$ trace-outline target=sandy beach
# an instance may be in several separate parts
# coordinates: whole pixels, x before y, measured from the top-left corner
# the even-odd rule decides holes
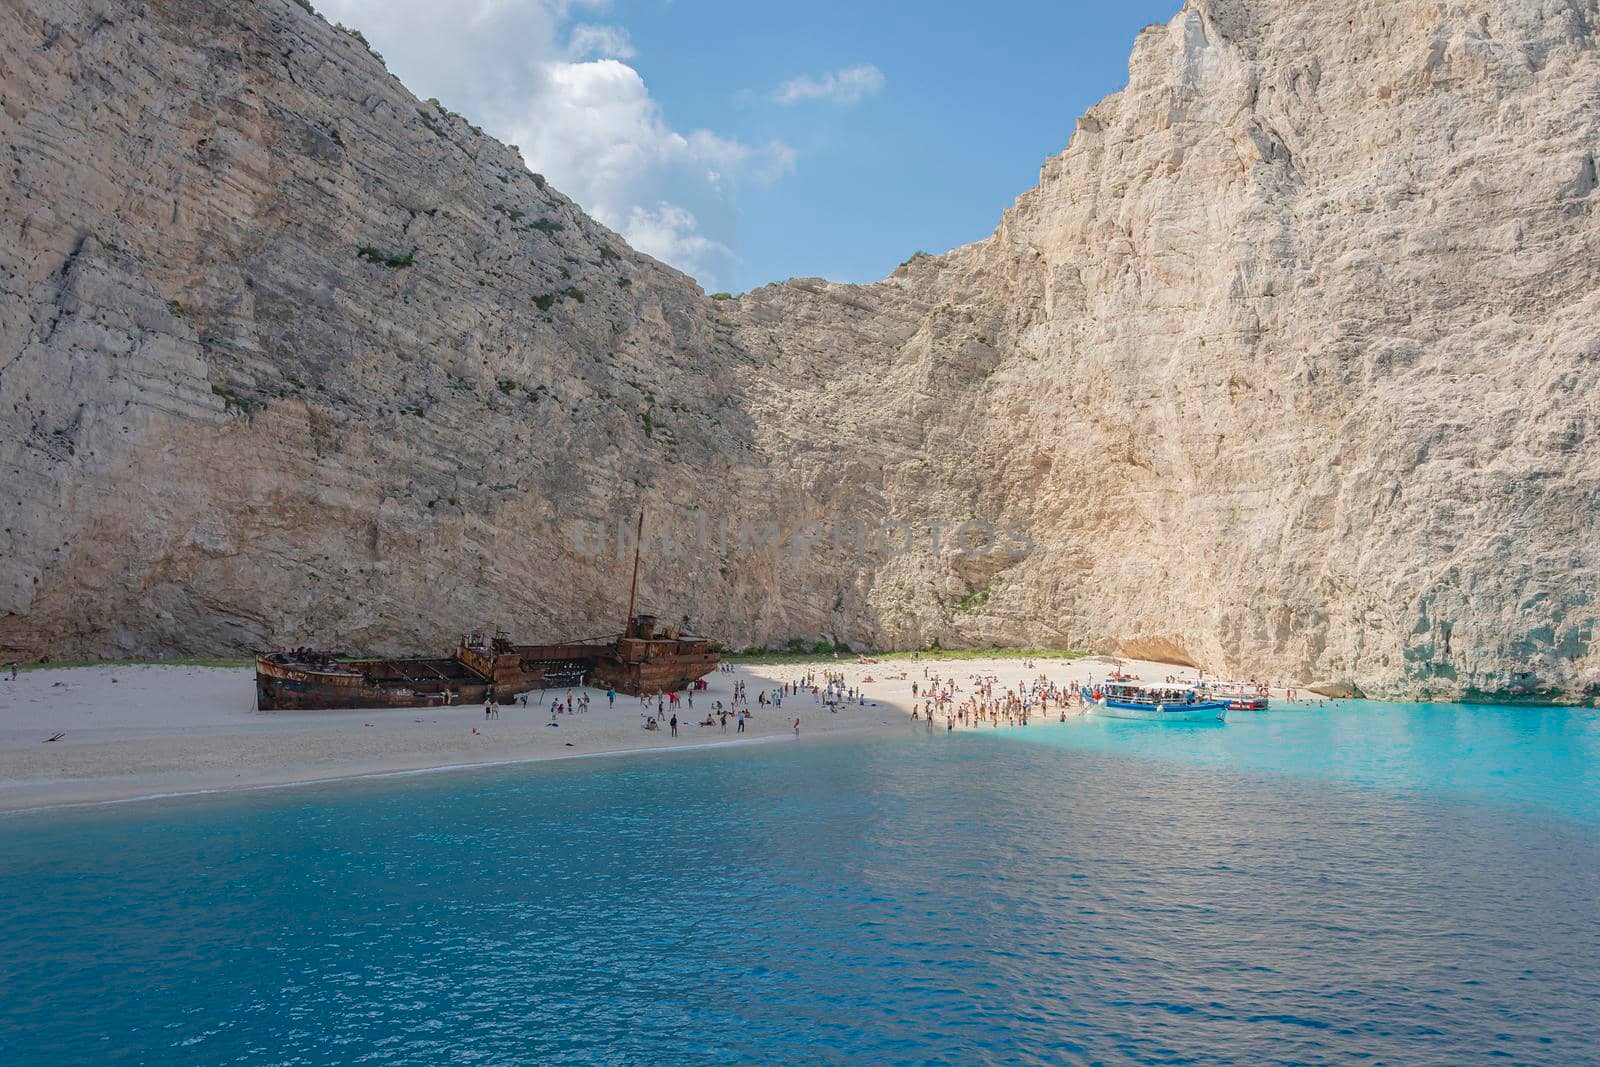
[[[252,669],[154,665],[119,665],[33,670],[0,682],[0,811],[310,782],[388,773],[617,753],[650,753],[706,746],[795,741],[793,719],[801,718],[800,739],[905,730],[913,707],[912,682],[926,688],[925,677],[953,678],[965,690],[974,675],[994,675],[1001,690],[1044,675],[1061,685],[1104,676],[1110,661],[1099,657],[1075,660],[1002,658],[956,660],[924,657],[863,664],[847,659],[735,667],[709,676],[709,689],[679,709],[679,737],[645,730],[640,699],[619,695],[610,708],[603,691],[589,690],[590,712],[551,719],[550,703],[566,697],[566,690],[529,694],[529,705],[502,708],[501,718],[486,720],[481,706],[347,711],[256,712]],[[866,695],[867,704],[846,704],[833,714],[810,694],[786,699],[781,709],[757,707],[745,734],[694,725],[719,700],[728,705],[735,682],[744,681],[753,706],[756,691],[796,680],[808,672],[839,671]],[[1123,667],[1146,680],[1195,676],[1192,670],[1165,664],[1121,660]]]

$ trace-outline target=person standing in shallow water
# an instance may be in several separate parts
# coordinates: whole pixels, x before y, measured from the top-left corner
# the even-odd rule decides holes
[[[795,736],[798,736],[800,729],[800,719],[798,716],[794,719],[793,730]]]

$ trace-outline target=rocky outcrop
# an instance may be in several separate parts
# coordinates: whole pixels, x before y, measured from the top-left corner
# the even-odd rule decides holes
[[[497,623],[536,639],[615,629],[626,601],[627,551],[596,539],[648,506],[659,543],[641,580],[643,603],[736,645],[826,639],[869,645],[1064,643],[1396,696],[1593,697],[1600,688],[1595,652],[1600,316],[1595,153],[1600,152],[1600,60],[1595,2],[1397,3],[1199,0],[1138,38],[1127,88],[1098,104],[986,242],[909,263],[875,286],[799,280],[719,302],[606,231],[465,120],[412,97],[361,44],[290,2],[27,0],[0,13],[0,470],[7,550],[0,562],[0,644],[20,655],[219,652],[306,641],[379,651],[439,645],[460,629]]]

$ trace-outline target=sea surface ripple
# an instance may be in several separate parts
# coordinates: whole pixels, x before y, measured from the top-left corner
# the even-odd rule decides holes
[[[1522,733],[1492,719],[1470,742],[1475,754],[1453,767],[1414,767],[1462,745],[1461,722],[1420,708],[1343,710],[1392,719],[1313,754],[1278,752],[1297,728],[1274,723],[1272,745],[1238,736],[1134,724],[1135,732],[1056,722],[994,733],[930,733],[509,768],[0,818],[0,1063],[905,1062],[992,1063],[1592,1063],[1600,988],[1600,860],[1593,795],[1595,715],[1548,709]],[[1538,742],[1526,782],[1512,763],[1531,730]],[[1303,711],[1302,733],[1329,735],[1330,725]],[[1381,746],[1365,755],[1336,751],[1339,744]]]

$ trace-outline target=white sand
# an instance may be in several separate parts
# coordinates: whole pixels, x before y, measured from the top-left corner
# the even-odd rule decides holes
[[[710,691],[695,695],[693,710],[679,705],[679,738],[644,730],[639,699],[620,695],[609,710],[604,692],[590,690],[591,711],[548,727],[550,701],[565,698],[566,690],[529,695],[530,707],[504,707],[500,719],[485,721],[482,706],[405,710],[256,712],[252,670],[128,665],[28,671],[14,681],[0,680],[0,811],[217,790],[258,787],[423,769],[611,753],[681,749],[714,744],[793,742],[792,719],[801,717],[801,738],[906,730],[913,680],[925,688],[924,673],[954,679],[965,690],[975,674],[998,676],[998,690],[1044,674],[1060,685],[1105,676],[1107,660],[1040,660],[1029,670],[1021,659],[895,660],[865,666],[847,659],[814,661],[808,669],[840,671],[876,705],[847,704],[835,715],[810,696],[786,699],[781,709],[757,709],[745,735],[692,725],[718,700],[728,703],[735,680],[744,680],[753,703],[756,690],[800,678],[808,665],[742,666],[710,676]],[[1124,667],[1148,681],[1194,673],[1169,665],[1124,661]],[[61,741],[43,743],[60,731]]]

